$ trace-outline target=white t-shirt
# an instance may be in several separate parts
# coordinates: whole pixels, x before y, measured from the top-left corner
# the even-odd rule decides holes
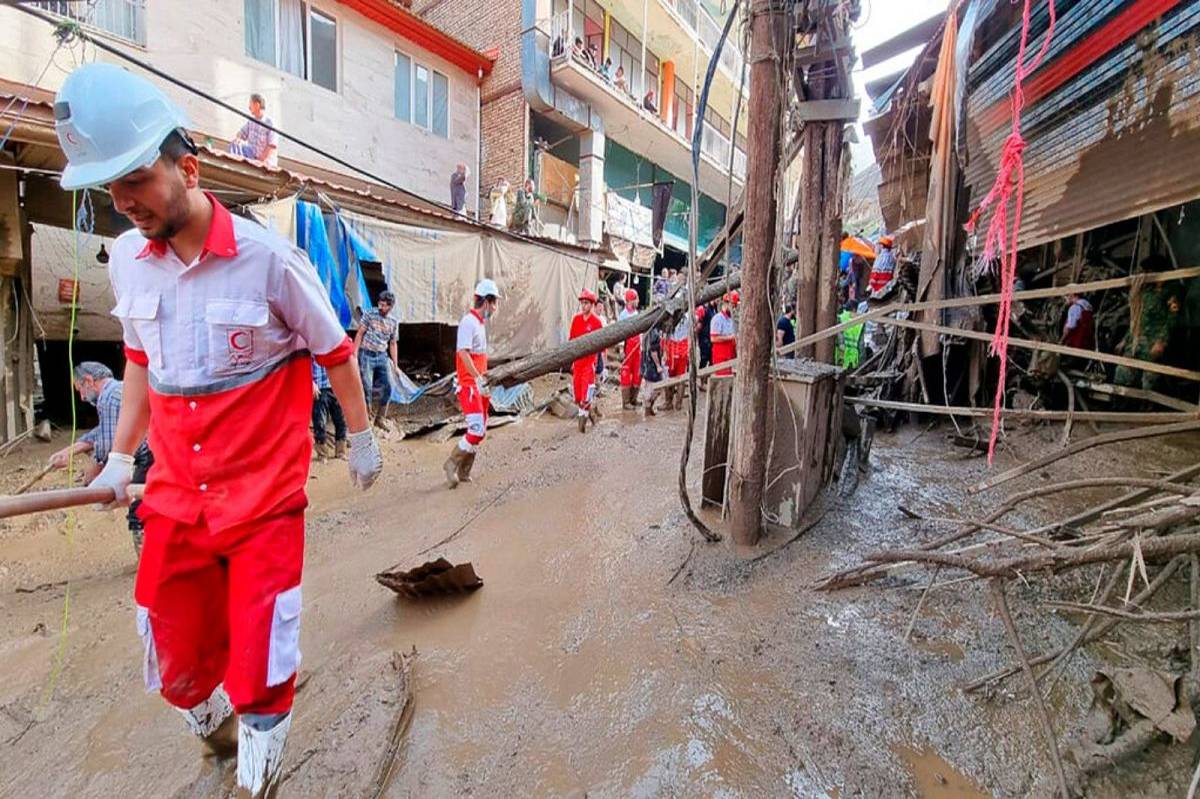
[[[473,354],[487,354],[487,341],[485,325],[474,312],[469,312],[461,318],[457,331],[456,351],[467,350]]]

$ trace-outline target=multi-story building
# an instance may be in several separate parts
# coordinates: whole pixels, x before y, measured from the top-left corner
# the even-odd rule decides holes
[[[480,134],[479,83],[492,66],[492,60],[389,0],[210,0],[204,3],[137,0],[94,0],[88,3],[53,1],[24,4],[83,24],[90,31],[151,65],[236,107],[245,109],[251,92],[262,95],[273,124],[350,163],[362,166],[400,187],[443,204],[449,204],[448,177],[459,161],[468,164],[477,180]],[[55,91],[68,73],[62,69],[86,49],[57,52],[53,32],[44,22],[0,4],[0,78]],[[218,141],[233,137],[245,120],[175,85],[162,86],[189,114],[194,128]],[[278,148],[282,160],[347,172],[344,168],[284,138]],[[118,61],[112,55],[86,47],[87,57]],[[479,188],[468,191],[468,209],[475,209]]]
[[[693,0],[494,0],[488,3],[447,0],[414,0],[412,11],[476,47],[499,53],[496,69],[481,85],[483,148],[481,175],[485,189],[501,177],[513,181],[532,175],[548,199],[545,219],[582,243],[599,244],[618,227],[616,214],[629,214],[629,205],[613,197],[634,201],[648,220],[653,184],[673,181],[672,200],[665,227],[664,244],[673,250],[685,249],[691,208],[691,143],[698,96],[721,29],[714,4]],[[734,35],[723,49],[709,95],[700,156],[698,226],[702,248],[723,225],[726,209],[740,194],[745,173],[746,92],[743,83],[743,59]]]

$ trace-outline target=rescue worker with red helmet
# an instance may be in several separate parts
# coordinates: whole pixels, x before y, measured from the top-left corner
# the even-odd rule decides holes
[[[722,300],[719,313],[714,316],[710,325],[710,338],[712,342],[712,357],[713,365],[721,364],[736,357],[737,353],[735,325],[732,316],[732,311],[734,300],[734,294],[725,294]],[[732,368],[725,368],[716,372],[715,376],[731,376],[733,372]]]
[[[352,345],[311,262],[304,253],[266,228],[230,213],[212,194],[200,191],[200,163],[182,111],[148,81],[110,64],[88,63],[70,73],[55,99],[56,132],[68,162],[59,182],[66,191],[102,187],[134,226],[114,241],[108,266],[126,357],[122,404],[108,461],[91,486],[112,488],[116,501],[106,507],[128,504],[135,451],[147,433],[155,458],[138,512],[146,530],[134,591],[145,684],[180,711],[188,728],[218,756],[237,754],[236,779],[240,795],[267,797],[278,783],[291,717],[297,671],[306,495],[311,449],[312,359],[325,368],[350,430],[349,475],[355,486],[368,489],[381,473],[382,461],[371,428]]]
[[[635,409],[641,405],[638,396],[642,382],[641,355],[641,335],[635,335],[625,340],[620,379],[624,411]],[[630,288],[625,291],[624,300],[625,304],[618,319],[623,320],[636,315],[639,311],[640,296],[635,289]]]
[[[894,237],[884,235],[879,240],[879,251],[871,269],[869,277],[868,287],[871,292],[881,291],[893,280],[895,274],[897,263],[894,251]]]
[[[589,420],[594,426],[600,417],[599,411],[595,404],[597,353],[593,353],[575,360],[572,365],[573,393],[575,402],[578,407],[578,426],[581,433],[586,432]],[[568,338],[572,340],[603,328],[603,323],[595,312],[595,307],[598,297],[593,291],[585,289],[579,294],[580,311],[572,320]]]
[[[455,488],[461,482],[470,482],[470,475],[479,448],[485,438],[490,396],[490,390],[485,379],[488,366],[486,326],[498,307],[499,291],[497,284],[492,279],[483,279],[475,286],[473,306],[462,318],[457,329],[456,364],[457,397],[467,425],[467,430],[464,436],[453,448],[443,467],[449,488]]]

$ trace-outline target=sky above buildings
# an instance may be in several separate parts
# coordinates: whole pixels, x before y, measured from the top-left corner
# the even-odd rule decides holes
[[[853,32],[855,51],[860,54],[934,15],[945,12],[948,0],[862,0],[862,14]],[[865,84],[872,80],[895,72],[911,64],[919,51],[919,47],[864,71],[858,63],[853,74],[856,89],[861,101],[858,131],[859,142],[852,146],[853,171],[857,173],[871,166],[874,160],[870,142],[860,124],[871,115],[871,103],[865,92]]]

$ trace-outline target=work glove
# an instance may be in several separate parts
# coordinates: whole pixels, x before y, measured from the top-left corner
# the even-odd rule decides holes
[[[383,467],[381,454],[372,429],[369,427],[361,432],[348,434],[348,439],[350,450],[348,458],[350,478],[353,485],[365,491],[373,484],[381,472]]]
[[[134,466],[134,458],[130,455],[117,452],[110,452],[104,468],[88,486],[94,488],[106,487],[114,489],[115,501],[106,503],[99,503],[95,507],[100,510],[111,510],[117,507],[130,504],[130,498],[126,490],[132,481]]]

